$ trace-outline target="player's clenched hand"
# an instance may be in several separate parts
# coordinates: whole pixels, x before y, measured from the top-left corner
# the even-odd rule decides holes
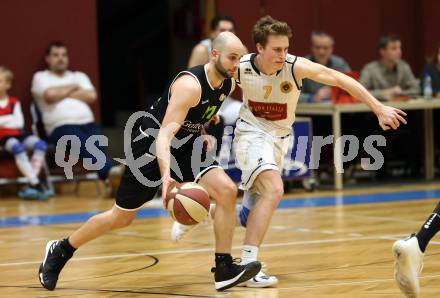
[[[203,143],[204,148],[208,151],[212,150],[216,144],[216,139],[212,135],[204,134],[206,135],[201,135]]]
[[[214,124],[215,125],[219,124],[220,122],[220,116],[216,114],[217,115],[215,115],[211,118],[209,122]]]
[[[383,130],[387,130],[391,128],[393,129],[397,129],[400,125],[400,123],[407,124],[407,120],[403,117],[407,115],[407,114],[401,110],[389,106],[383,105],[382,104],[377,115],[379,122],[379,124]]]
[[[205,128],[202,128],[201,131],[201,136],[203,144],[203,148],[205,151],[209,151],[213,149],[216,144],[216,138],[211,135],[207,134]]]

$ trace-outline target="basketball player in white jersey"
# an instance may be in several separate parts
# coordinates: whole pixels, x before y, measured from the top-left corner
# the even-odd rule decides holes
[[[303,58],[288,54],[289,42],[291,30],[287,24],[267,16],[260,19],[253,28],[252,34],[258,53],[245,55],[241,60],[237,81],[243,92],[243,103],[237,123],[234,142],[238,166],[242,171],[242,185],[245,192],[242,205],[238,209],[238,215],[241,225],[247,227],[241,259],[243,264],[257,260],[258,251],[269,225],[271,218],[283,195],[283,182],[281,177],[282,161],[292,136],[292,126],[295,119],[295,112],[301,88],[301,81],[306,78],[328,85],[340,87],[369,106],[376,115],[383,130],[397,129],[401,122],[406,124],[404,111],[386,106],[377,100],[357,81],[339,72]],[[257,276],[242,285],[250,287],[267,287],[277,284],[277,278],[260,272]],[[176,223],[173,229],[175,234],[179,233]],[[177,239],[180,235],[171,235]]]

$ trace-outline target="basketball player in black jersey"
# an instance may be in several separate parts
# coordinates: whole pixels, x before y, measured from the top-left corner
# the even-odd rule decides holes
[[[239,265],[233,262],[231,255],[232,240],[235,221],[236,186],[217,164],[195,166],[193,160],[199,158],[192,153],[204,124],[208,122],[218,110],[224,98],[232,92],[235,85],[232,78],[238,67],[240,58],[244,52],[243,44],[233,33],[224,32],[214,40],[211,61],[207,64],[194,67],[178,74],[165,90],[163,96],[150,107],[148,115],[136,122],[131,136],[132,154],[135,159],[146,156],[151,158],[142,168],[133,170],[130,164],[126,169],[116,196],[116,204],[109,210],[92,217],[66,239],[49,241],[46,246],[44,259],[39,269],[39,279],[43,287],[49,290],[54,290],[60,273],[64,265],[72,256],[75,250],[84,244],[110,231],[130,225],[138,211],[146,201],[152,200],[162,180],[162,198],[164,198],[169,187],[176,181],[196,181],[206,189],[217,205],[214,221],[214,227],[216,243],[214,276],[216,289],[221,291],[248,280],[255,276],[260,271],[261,263],[255,262],[245,265]],[[180,140],[178,148],[170,148],[175,139]],[[150,134],[154,129],[158,130],[157,139]],[[136,176],[139,169],[143,177]],[[148,183],[141,183],[144,177]]]
[[[420,295],[420,284],[419,279],[423,266],[423,260],[426,248],[431,240],[440,230],[440,200],[436,207],[421,227],[417,234],[413,234],[405,239],[399,240],[394,243],[392,250],[395,262],[394,265],[394,277],[399,287],[406,297],[411,298],[418,298]]]

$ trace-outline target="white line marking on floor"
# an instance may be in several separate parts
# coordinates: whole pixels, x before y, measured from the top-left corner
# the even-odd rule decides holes
[[[183,254],[194,253],[211,252],[215,250],[212,248],[201,248],[199,249],[183,249],[179,250],[159,251],[152,251],[141,253],[120,254],[114,255],[108,255],[84,257],[80,257],[74,258],[69,261],[85,261],[94,260],[111,259],[133,257],[137,257],[141,256],[152,255],[156,256],[160,255]],[[381,236],[379,235],[377,236],[373,236],[350,238],[322,239],[318,240],[298,241],[279,243],[272,243],[262,244],[261,247],[269,248],[273,247],[277,248],[285,246],[313,245],[319,244],[330,243],[334,243],[352,241],[380,240],[392,240],[396,236],[392,236],[385,235]],[[37,264],[41,263],[41,259],[37,261],[16,262],[8,263],[0,263],[0,267],[20,266],[23,265]],[[232,249],[241,251],[242,247],[240,246],[236,246]]]
[[[340,215],[343,217],[350,218],[361,218],[375,220],[379,220],[396,222],[407,223],[416,223],[421,224],[420,221],[412,220],[407,220],[398,218],[388,217],[374,216],[370,216],[358,214],[350,214],[346,212]],[[319,214],[320,216],[325,215],[335,217],[335,213],[333,212],[321,212],[320,210]]]
[[[321,233],[326,234],[334,234],[337,232],[328,230],[324,230],[322,231],[321,232]]]
[[[49,239],[46,237],[42,237],[40,238],[34,238],[28,239],[31,241],[44,241]]]
[[[304,228],[297,228],[296,231],[299,232],[310,232],[310,229]]]
[[[131,231],[123,231],[121,232],[117,232],[114,234],[120,235],[124,235],[128,236],[133,235],[137,235],[141,234],[139,232]]]
[[[388,278],[383,278],[385,279],[364,280],[360,281],[346,282],[333,283],[329,283],[314,285],[301,285],[289,287],[277,287],[278,290],[290,290],[296,288],[319,288],[332,286],[336,286],[359,285],[372,283],[389,282],[394,282],[394,279]],[[426,275],[428,276],[423,276],[419,278],[421,279],[425,279],[436,278],[440,277],[440,275]]]

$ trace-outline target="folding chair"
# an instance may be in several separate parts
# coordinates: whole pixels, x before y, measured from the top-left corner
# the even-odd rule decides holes
[[[45,131],[42,121],[42,117],[41,113],[35,103],[31,103],[30,108],[31,115],[32,119],[32,129],[33,133],[48,143],[48,148],[46,158],[50,155],[49,164],[46,160],[43,166],[47,179],[48,188],[54,191],[53,184],[55,182],[65,182],[70,181],[65,177],[64,169],[56,165],[54,156],[56,151],[56,146],[48,142],[48,138]],[[80,162],[73,167],[73,182],[76,182],[75,189],[75,194],[78,195],[79,191],[79,185],[81,181],[95,181],[96,189],[98,196],[101,196],[101,191],[99,183],[99,177],[97,172],[92,171],[88,171],[81,166]]]

